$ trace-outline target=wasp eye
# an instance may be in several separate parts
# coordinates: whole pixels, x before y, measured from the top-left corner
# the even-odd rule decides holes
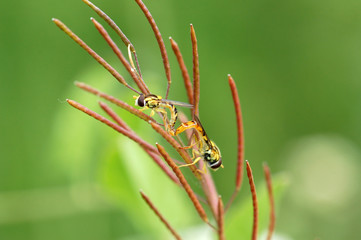
[[[217,160],[219,161],[213,162],[209,162],[209,167],[214,170],[217,170],[222,164],[222,159]]]
[[[136,100],[135,104],[141,107],[144,107],[145,105],[145,100],[144,102],[145,98],[144,94],[140,94],[138,98]]]

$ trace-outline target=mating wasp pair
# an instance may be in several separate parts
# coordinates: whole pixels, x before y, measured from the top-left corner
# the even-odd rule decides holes
[[[211,169],[216,170],[221,166],[223,169],[221,154],[219,149],[213,141],[209,139],[198,117],[194,115],[194,120],[183,123],[176,129],[174,127],[178,117],[178,113],[177,109],[175,105],[184,107],[189,108],[193,108],[192,104],[185,103],[166,99],[164,99],[160,96],[153,94],[140,94],[139,96],[135,96],[135,105],[142,107],[141,111],[142,110],[151,109],[150,116],[153,116],[155,112],[161,113],[163,116],[163,121],[166,129],[173,137],[183,132],[188,129],[195,129],[200,136],[200,140],[198,135],[194,135],[195,139],[195,143],[183,148],[185,149],[192,148],[196,143],[198,150],[193,149],[192,153],[194,160],[192,163],[179,166],[180,167],[188,166],[196,164],[199,160],[203,159],[208,165]],[[128,46],[128,52],[131,65],[133,69],[137,74],[139,78],[140,77],[135,68],[130,52],[130,48]],[[166,108],[170,111],[170,118],[168,121]],[[197,154],[197,157],[193,156]]]
[[[173,137],[183,132],[188,129],[194,129],[198,132],[202,139],[198,139],[198,136],[194,135],[196,140],[195,144],[183,148],[190,148],[197,144],[198,144],[198,150],[193,149],[193,158],[195,154],[199,156],[194,159],[193,163],[180,166],[181,167],[193,165],[202,159],[207,162],[208,165],[211,169],[216,170],[221,166],[223,169],[221,154],[219,149],[213,141],[209,139],[198,117],[194,116],[195,120],[186,122],[181,124],[177,129],[174,129],[178,114],[176,107],[174,105],[192,108],[190,107],[194,107],[190,104],[169,100],[163,99],[159,96],[152,94],[145,95],[141,94],[136,100],[136,104],[144,109],[152,109],[151,116],[156,112],[162,113],[164,118],[164,122],[166,125],[166,129]],[[168,124],[167,122],[167,114],[165,109],[169,109],[171,116]]]

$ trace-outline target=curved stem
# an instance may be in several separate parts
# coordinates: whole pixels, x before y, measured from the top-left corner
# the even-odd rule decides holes
[[[253,207],[253,225],[252,236],[252,240],[257,240],[258,222],[258,203],[257,199],[256,190],[253,177],[252,170],[248,161],[246,161],[247,170],[247,174],[249,181],[251,191],[252,195]]]

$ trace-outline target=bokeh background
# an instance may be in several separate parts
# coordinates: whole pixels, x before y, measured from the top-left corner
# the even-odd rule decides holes
[[[361,2],[356,0],[334,1],[245,1],[191,1],[160,0],[145,2],[155,18],[165,40],[172,67],[173,84],[170,94],[170,99],[186,101],[180,73],[168,40],[169,35],[178,42],[189,70],[191,70],[191,48],[188,24],[194,23],[199,45],[201,84],[200,116],[207,132],[222,150],[225,168],[213,174],[220,193],[225,199],[229,199],[234,187],[234,171],[236,155],[235,116],[226,74],[231,73],[237,83],[243,112],[246,142],[246,157],[252,165],[257,185],[261,190],[264,183],[262,164],[267,162],[280,189],[277,194],[277,239],[360,239],[361,209],[360,205],[361,115]],[[141,200],[137,190],[142,189],[149,195],[186,239],[210,239],[212,234],[200,221],[182,192],[169,183],[137,146],[110,129],[68,106],[64,99],[71,98],[101,113],[96,97],[82,92],[73,85],[73,81],[83,81],[132,104],[133,93],[115,81],[108,73],[52,23],[51,17],[59,18],[100,54],[112,63],[124,76],[129,77],[90,21],[96,14],[79,0],[47,1],[1,1],[0,28],[0,110],[0,239],[8,240],[77,239],[170,239],[167,232]],[[113,18],[127,35],[136,47],[144,77],[154,93],[164,94],[166,83],[159,51],[153,34],[144,16],[134,1],[130,0],[93,1]],[[161,141],[148,126],[119,110],[120,115],[138,132],[151,143]],[[252,219],[248,216],[239,221],[239,235],[229,232],[229,239],[239,239],[250,234]],[[250,206],[249,186],[245,185],[234,206]],[[227,217],[226,222],[236,228],[235,217]],[[262,214],[267,214],[267,210],[261,209]]]

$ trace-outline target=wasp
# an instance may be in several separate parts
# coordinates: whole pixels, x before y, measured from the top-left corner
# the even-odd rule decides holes
[[[138,107],[139,106],[144,108],[140,110],[151,109],[152,109],[150,116],[153,116],[155,112],[159,112],[163,114],[163,119],[166,125],[166,130],[169,132],[174,132],[174,126],[176,122],[178,117],[178,113],[177,109],[174,105],[180,106],[188,108],[192,108],[194,106],[191,104],[185,103],[166,99],[162,99],[162,97],[154,94],[149,94],[145,95],[141,93],[138,97],[134,97],[136,98],[135,103]],[[165,109],[169,109],[171,117],[168,123],[167,114],[167,113]]]
[[[170,131],[174,132],[174,126],[177,120],[178,116],[178,111],[174,105],[180,106],[188,108],[192,108],[194,106],[191,104],[165,99],[158,95],[152,94],[141,94],[138,96],[134,96],[135,100],[135,105],[142,107],[141,111],[148,109],[152,109],[150,116],[153,116],[155,112],[160,112],[163,116],[163,120],[165,124],[167,132],[171,132]],[[128,45],[128,52],[130,63],[134,71],[135,71],[139,78],[141,78],[135,67],[134,63],[131,56],[130,45]],[[171,118],[168,122],[166,108],[170,111]]]
[[[208,165],[212,170],[218,170],[221,166],[223,169],[221,153],[219,149],[215,143],[209,138],[204,129],[198,117],[194,115],[194,120],[183,123],[174,131],[170,133],[173,135],[177,135],[188,129],[194,128],[200,135],[200,139],[197,138],[195,134],[196,140],[195,144],[183,148],[190,148],[197,144],[198,144],[198,150],[193,149],[193,159],[195,154],[199,156],[190,164],[181,165],[180,167],[188,166],[196,164],[199,160],[203,159]]]

